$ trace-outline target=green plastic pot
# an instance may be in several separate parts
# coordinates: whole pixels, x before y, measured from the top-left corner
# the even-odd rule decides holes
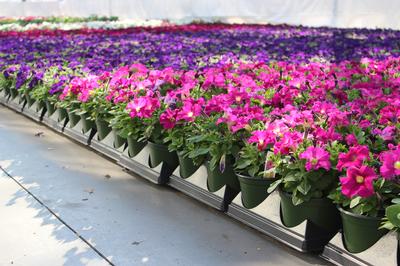
[[[56,110],[54,104],[53,104],[47,100],[45,102],[47,112],[47,116],[50,117]]]
[[[277,179],[265,179],[252,177],[236,173],[240,184],[241,196],[242,203],[245,208],[250,209],[255,207],[262,203],[269,195],[270,193],[266,192],[271,183],[272,183]]]
[[[72,128],[80,121],[81,117],[70,110],[67,111],[67,112],[69,120],[69,127]]]
[[[32,106],[35,101],[35,99],[33,99],[29,93],[30,92],[25,92],[25,100],[26,98],[28,108]]]
[[[5,96],[9,96],[10,94],[10,87],[6,86],[7,87],[4,87],[3,91],[4,89],[4,92]]]
[[[352,253],[358,253],[366,250],[372,246],[383,236],[389,231],[385,229],[379,229],[383,218],[377,217],[370,217],[362,215],[355,214],[345,210],[339,207],[340,214],[342,219],[342,224],[343,228],[342,233],[342,238],[344,246],[346,250]]]
[[[91,130],[95,127],[95,123],[91,120],[89,115],[86,113],[80,115],[82,123],[82,131],[84,134]]]
[[[237,177],[235,172],[233,168],[233,164],[227,162],[225,166],[224,172],[221,172],[218,166],[213,169],[210,168],[210,164],[209,161],[206,161],[205,164],[207,171],[207,187],[210,192],[215,192],[219,190],[224,186],[227,185],[237,190],[240,190],[240,185]]]
[[[57,108],[57,110],[58,122],[60,122],[66,119],[68,116],[67,110],[64,108]]]
[[[179,164],[178,156],[177,156],[176,152],[171,152],[169,151],[167,146],[166,145],[158,144],[148,141],[149,155],[150,153],[149,160],[149,165],[152,169],[153,168],[157,166],[161,163],[163,162],[167,164],[171,169],[175,169]]]
[[[36,107],[36,112],[38,112],[39,113],[42,109],[43,111],[44,106],[45,108],[45,103],[42,101],[38,101]]]
[[[138,141],[134,138],[132,136],[128,136],[127,138],[128,148],[128,154],[130,158],[134,157],[142,151],[144,147],[145,147],[147,143],[145,142]]]
[[[185,157],[178,152],[178,157],[180,169],[179,168],[180,177],[185,178],[187,178],[191,176],[199,169],[200,165],[198,166],[196,166],[191,158],[187,157]]]
[[[15,99],[18,95],[18,91],[14,88],[11,88],[10,91],[10,95],[11,99]]]
[[[316,225],[330,232],[336,231],[340,226],[340,216],[338,211],[336,207],[329,198],[324,198],[312,199],[295,206],[292,202],[292,195],[281,190],[279,190],[281,200],[280,205],[281,214],[281,223],[287,227],[293,227],[298,225],[302,223],[303,221],[308,220],[312,222]]]
[[[98,138],[100,140],[102,140],[107,137],[109,133],[110,133],[112,129],[109,124],[108,122],[103,119],[99,118],[96,118],[95,122],[97,130]]]
[[[19,104],[23,104],[25,101],[25,92],[19,91],[18,92],[19,98],[18,102]]]
[[[113,144],[114,148],[118,148],[117,149],[125,145],[126,143],[126,139],[120,136],[118,132],[119,131],[113,128],[112,130],[114,138],[114,140]]]

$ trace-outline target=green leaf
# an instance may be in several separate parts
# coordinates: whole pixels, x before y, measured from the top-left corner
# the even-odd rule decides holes
[[[391,202],[395,204],[400,204],[400,198],[394,198],[394,200],[393,198]]]
[[[309,183],[307,179],[304,179],[300,184],[297,189],[298,189],[298,191],[304,195],[307,195],[311,189],[311,185]]]
[[[386,215],[389,221],[395,226],[400,228],[400,204],[395,204],[397,205],[392,205],[386,208]]]
[[[350,208],[354,208],[356,206],[360,203],[361,197],[358,196],[356,197],[355,198],[351,200],[350,204]]]
[[[209,152],[209,148],[198,148],[196,149],[190,153],[189,158],[195,158],[199,156],[207,154]]]
[[[277,180],[271,184],[267,190],[268,193],[272,193],[283,181],[283,179],[279,179]]]
[[[297,194],[295,192],[292,196],[292,202],[295,206],[299,205],[305,201],[301,198],[295,195]]]

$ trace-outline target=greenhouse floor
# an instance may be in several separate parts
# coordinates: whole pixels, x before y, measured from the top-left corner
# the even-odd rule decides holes
[[[325,265],[329,264],[316,256],[299,253],[281,244],[170,188],[158,186],[123,171],[121,167],[43,126],[0,106],[0,265],[136,265],[140,264],[155,265]]]

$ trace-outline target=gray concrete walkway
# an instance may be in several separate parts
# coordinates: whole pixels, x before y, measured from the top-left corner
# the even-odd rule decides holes
[[[298,253],[212,209],[170,188],[156,186],[139,177],[134,177],[124,171],[118,166],[89,150],[20,115],[0,106],[0,210],[0,265],[107,265],[111,263],[117,265],[295,265],[323,265],[328,264],[317,257]]]

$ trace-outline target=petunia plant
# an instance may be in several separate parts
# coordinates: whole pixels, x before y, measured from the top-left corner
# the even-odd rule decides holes
[[[369,149],[365,146],[352,147],[347,153],[340,153],[337,168],[346,173],[340,179],[340,186],[329,197],[339,204],[344,208],[349,210],[353,213],[376,217],[382,216],[385,210],[391,203],[392,199],[398,197],[400,190],[400,150],[399,146],[381,152],[378,158],[371,156]]]

